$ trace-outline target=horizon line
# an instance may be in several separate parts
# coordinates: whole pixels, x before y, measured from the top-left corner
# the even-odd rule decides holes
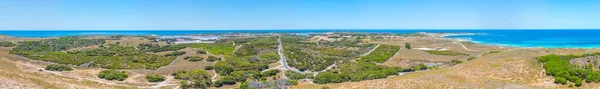
[[[482,29],[468,28],[460,29],[462,28],[457,28],[437,29],[418,29],[414,28],[404,29],[396,28],[384,29],[374,28],[372,29],[0,29],[0,31],[141,31],[145,30],[146,31],[150,30],[159,31],[222,31],[243,30],[249,31],[254,30],[333,30],[331,31],[340,30],[600,30],[600,28],[488,28]]]

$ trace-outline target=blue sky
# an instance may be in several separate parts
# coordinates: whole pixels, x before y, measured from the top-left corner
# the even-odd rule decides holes
[[[234,29],[558,29],[563,28],[586,29],[600,28],[600,0],[0,0],[0,29],[68,29],[72,30],[87,29],[197,29],[203,30]]]

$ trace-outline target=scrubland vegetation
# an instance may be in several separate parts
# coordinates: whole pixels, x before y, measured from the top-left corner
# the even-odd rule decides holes
[[[352,62],[345,62],[339,65],[340,70],[334,71],[322,72],[317,75],[314,79],[313,82],[319,84],[335,83],[339,83],[347,81],[357,81],[368,80],[384,78],[391,75],[396,75],[396,74],[401,71],[405,71],[401,68],[399,67],[392,67],[377,65],[375,63],[363,62],[354,63]]]
[[[66,65],[54,64],[49,64],[51,65],[47,65],[45,68],[45,70],[56,71],[70,71],[74,69]]]
[[[106,68],[113,69],[135,69],[140,68],[151,69],[155,69],[162,66],[168,65],[176,57],[170,57],[162,56],[158,55],[148,54],[137,49],[133,47],[129,47],[114,45],[102,46],[96,49],[89,50],[62,52],[72,48],[99,45],[104,44],[104,40],[86,39],[81,39],[74,37],[64,37],[57,39],[50,39],[39,41],[35,41],[21,42],[17,47],[10,51],[10,53],[15,54],[21,55],[35,60],[39,60],[53,62],[61,64],[74,65],[80,65],[85,63],[92,62],[89,66],[96,67]]]
[[[600,53],[593,53],[595,54],[577,55],[558,55],[552,54],[544,56],[538,57],[537,60],[545,65],[543,65],[547,75],[550,75],[555,77],[554,82],[557,83],[563,84],[567,84],[571,82],[575,84],[575,86],[581,86],[584,80],[589,83],[592,82],[600,82],[600,71],[596,71],[594,66],[595,64],[580,65],[572,64],[568,61],[578,58],[590,56],[595,56],[600,55]]]
[[[399,46],[387,45],[381,45],[369,54],[360,58],[361,61],[372,62],[382,63],[386,61],[391,57],[394,56],[399,49],[400,48]]]
[[[200,70],[193,70],[189,72],[184,71],[180,71],[176,73],[172,74],[175,76],[175,79],[179,79],[183,81],[180,82],[180,86],[185,89],[192,88],[198,88],[205,89],[209,87],[214,86],[210,76],[205,70],[198,69]]]
[[[185,57],[184,60],[192,61],[193,62],[200,61],[204,60],[204,58],[200,56],[187,56],[189,57]]]
[[[376,45],[372,44],[366,44],[362,43],[358,40],[352,39],[343,39],[339,41],[329,42],[325,41],[316,43],[305,42],[304,37],[294,36],[282,36],[281,39],[283,43],[285,56],[288,58],[287,61],[288,65],[296,68],[302,71],[307,70],[319,71],[324,69],[330,65],[331,65],[337,61],[346,60],[350,60],[359,58],[361,54],[367,53],[366,52]]]
[[[16,46],[16,44],[11,42],[6,42],[0,41],[0,47],[11,47]]]
[[[165,77],[161,75],[148,75],[144,78],[146,78],[148,82],[158,82],[165,81]]]
[[[108,80],[117,80],[122,81],[126,79],[127,79],[128,75],[128,74],[123,71],[111,70],[103,70],[105,71],[101,71],[97,76],[97,77]]]
[[[165,56],[179,56],[184,54],[187,52],[180,51],[176,51],[174,52],[170,52],[172,53],[165,54]]]

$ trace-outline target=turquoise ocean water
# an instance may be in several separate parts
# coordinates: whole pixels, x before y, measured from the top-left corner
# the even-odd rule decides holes
[[[580,30],[582,29],[563,29],[541,30],[521,30],[513,29],[491,30],[416,30],[409,30],[397,29],[385,30],[377,29],[379,30],[368,29],[360,30],[362,29],[348,30],[325,30],[313,29],[311,30],[117,30],[103,30],[81,31],[73,31],[71,30],[67,31],[29,30],[0,30],[0,34],[11,36],[31,38],[42,37],[57,37],[66,36],[89,35],[113,35],[117,34],[126,35],[174,35],[197,34],[211,34],[234,33],[297,33],[301,34],[312,33],[335,32],[356,32],[379,33],[406,34],[418,32],[439,33],[477,33],[470,35],[465,35],[447,36],[447,38],[456,38],[468,40],[478,43],[495,45],[499,45],[519,47],[534,47],[557,48],[595,48],[600,47],[600,30],[590,29]]]

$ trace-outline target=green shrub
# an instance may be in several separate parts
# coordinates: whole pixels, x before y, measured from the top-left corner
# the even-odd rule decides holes
[[[463,61],[457,60],[452,60],[452,62],[451,60],[452,64],[456,65],[457,64],[463,63]]]
[[[337,83],[348,81],[359,81],[377,79],[385,78],[390,75],[395,75],[399,72],[404,70],[403,69],[399,67],[392,67],[377,65],[375,63],[363,62],[359,62],[358,64],[350,62],[346,63],[344,63],[339,66],[340,67],[339,72],[333,71],[335,72],[323,72],[319,73],[314,77],[313,82],[318,84]]]
[[[180,82],[183,83],[187,83],[185,84],[180,84],[185,88],[198,88],[205,89],[209,87],[214,86],[210,76],[205,70],[192,70],[192,71],[185,73],[178,73],[175,75],[186,75],[184,76],[188,78],[182,79],[187,82]],[[188,82],[189,80],[189,84]],[[186,86],[183,86],[184,85]]]
[[[566,84],[569,82],[571,82],[575,83],[575,86],[580,86],[582,85],[582,81],[591,82],[600,82],[600,71],[594,71],[592,65],[573,65],[569,63],[570,58],[571,59],[578,58],[588,56],[594,56],[599,54],[595,53],[594,54],[574,55],[559,55],[551,54],[544,56],[538,57],[537,60],[542,63],[547,75],[550,75],[555,77],[554,81],[555,83]]]
[[[196,50],[197,54],[206,54],[208,53],[204,50],[198,49],[200,50]]]
[[[212,86],[219,87],[223,86],[223,85],[222,81],[218,80],[213,83],[214,85]]]
[[[420,70],[427,70],[428,69],[427,66],[426,66],[422,63],[420,64],[416,65],[418,66],[413,66],[413,69],[417,71]]]
[[[469,61],[477,58],[478,57],[470,56],[467,60]]]
[[[187,80],[189,76],[186,71],[177,71],[177,72],[172,74],[172,77],[173,75],[175,79]]]
[[[160,82],[165,80],[165,77],[161,75],[147,75],[145,78],[150,82]]]
[[[280,70],[274,69],[266,71],[265,71],[260,74],[263,76],[268,77],[276,75],[279,71]]]
[[[123,71],[111,70],[103,70],[105,71],[101,71],[97,76],[100,78],[108,80],[117,80],[121,81],[125,80],[128,76],[128,74]]]
[[[6,42],[0,41],[0,47],[11,47],[16,46],[16,44],[11,42]]]
[[[185,60],[192,61],[193,62],[200,61],[204,60],[204,58],[200,56],[190,56],[192,57],[188,56],[183,59]]]
[[[556,83],[567,84],[567,80],[565,78],[559,77],[555,77],[554,83],[555,82]]]
[[[579,87],[582,86],[582,80],[576,80],[575,82],[575,86]]]
[[[407,49],[411,49],[412,48],[410,44],[409,43],[405,43],[405,48]]]
[[[45,68],[45,70],[56,71],[70,71],[74,69],[66,65],[54,64],[49,64],[51,65],[47,65]]]
[[[286,80],[289,84],[293,85],[297,85],[298,84],[298,80]]]
[[[360,58],[361,61],[372,62],[382,63],[386,61],[393,56],[394,56],[399,49],[401,47],[390,45],[381,45],[369,54]]]
[[[180,51],[176,51],[174,52],[170,52],[172,53],[165,54],[165,56],[179,56],[184,54],[187,52]]]
[[[220,61],[221,59],[221,58],[214,56],[208,56],[207,59],[208,62]]]
[[[214,69],[214,66],[213,66],[207,65],[209,66],[205,66],[204,69],[206,70],[210,70]]]
[[[67,51],[68,49],[73,48],[88,46],[99,45],[105,41],[101,40],[82,39],[74,38],[60,38],[58,39],[48,39],[40,41],[33,41],[21,42],[17,47],[12,49],[10,53],[14,54],[18,54],[32,59],[37,60],[52,62],[60,64],[79,65],[93,61],[90,65],[92,67],[96,67],[112,69],[135,69],[140,68],[151,69],[155,69],[159,67],[167,65],[173,61],[176,57],[169,57],[157,55],[146,53],[133,47],[121,46],[116,45],[104,46],[100,48],[90,50],[78,51]],[[61,52],[66,51],[68,52]]]
[[[226,85],[232,85],[236,84],[236,81],[234,77],[230,76],[226,76],[222,77],[222,78],[217,81],[219,81]]]
[[[301,79],[307,78],[306,77],[306,75],[293,71],[289,70],[287,71],[285,71],[285,75],[290,79],[296,80]]]

